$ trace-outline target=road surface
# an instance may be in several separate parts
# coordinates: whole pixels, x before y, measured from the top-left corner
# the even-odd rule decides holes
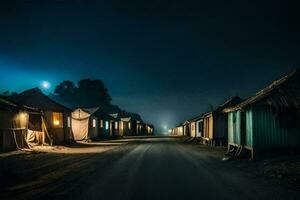
[[[50,153],[12,155],[1,159],[0,177],[1,183],[0,199],[120,199],[124,200],[187,199],[294,199],[299,196],[299,192],[285,188],[262,177],[258,177],[237,169],[227,161],[223,161],[209,151],[201,150],[197,145],[184,143],[182,139],[174,138],[135,138],[115,141],[116,145],[104,152],[100,151],[93,152],[68,154]],[[103,146],[95,144],[94,148],[103,148]]]

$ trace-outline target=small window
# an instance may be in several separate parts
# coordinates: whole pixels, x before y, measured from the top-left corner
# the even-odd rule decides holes
[[[67,124],[70,129],[71,126],[71,119],[69,115],[67,118]]]
[[[115,122],[115,129],[119,128],[118,127],[118,122]]]
[[[100,120],[100,127],[103,128],[103,120]]]
[[[93,126],[95,129],[96,125],[96,119],[93,119]]]
[[[105,129],[108,130],[109,128],[109,122],[107,120],[105,123]]]
[[[58,112],[53,112],[53,126],[56,128],[63,128],[63,114]]]
[[[131,123],[129,121],[128,126],[128,128],[131,129]]]

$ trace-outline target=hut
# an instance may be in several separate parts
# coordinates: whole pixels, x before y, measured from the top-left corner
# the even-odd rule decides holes
[[[191,135],[190,132],[190,127],[189,123],[191,123],[187,120],[183,123],[182,127],[183,125],[183,136],[190,136]]]
[[[150,124],[146,124],[146,130],[145,128],[146,134],[147,135],[153,135],[154,133],[154,126]]]
[[[203,135],[203,120],[202,115],[195,117],[193,120],[195,124],[195,137],[202,137]]]
[[[143,130],[144,132],[144,126],[143,128],[144,124],[143,121],[138,121],[140,120],[136,121],[136,135],[142,135],[144,134]]]
[[[224,110],[224,111],[228,113],[228,150],[235,155],[239,155],[244,149],[251,152],[251,157],[253,158],[266,150],[299,149],[300,145],[300,71],[299,69],[280,79],[275,81],[254,95],[237,105]]]
[[[183,126],[184,125],[181,124],[177,125],[174,129],[174,135],[179,136],[183,136],[184,135]]]
[[[111,135],[112,137],[116,137],[120,136],[119,132],[120,128],[120,122],[121,118],[119,113],[111,113],[113,114],[108,114],[114,119],[112,120],[111,121],[110,127],[111,131]]]
[[[93,114],[100,108],[88,108],[90,109],[84,108],[76,108],[72,113],[72,129],[74,137],[74,140],[86,140],[90,139],[95,138],[98,136],[99,124],[98,118]]]
[[[154,129],[155,131],[155,128],[153,124],[150,124],[150,134],[153,135],[155,134]]]
[[[190,135],[188,136],[193,137],[200,137],[199,134],[202,133],[202,123],[199,122],[203,122],[202,118],[202,114],[201,116],[198,116],[193,118],[189,120],[188,119],[189,125]]]
[[[231,98],[221,105],[216,109],[203,115],[203,135],[202,137],[203,141],[214,146],[217,145],[222,145],[226,143],[227,142],[228,130],[227,120],[228,116],[223,110],[228,107],[234,106],[242,101],[241,98],[240,98],[236,96]]]
[[[99,126],[98,127],[98,131],[99,137],[104,138],[108,138],[113,135],[112,134],[111,128],[112,126],[111,124],[114,119],[113,117],[108,114],[106,114],[103,110],[99,108],[94,114],[98,119]]]
[[[27,90],[19,94],[13,95],[11,98],[21,105],[40,109],[43,113],[48,131],[50,136],[53,140],[53,144],[59,144],[63,143],[68,142],[68,143],[73,141],[73,135],[71,129],[71,114],[72,110],[54,101],[47,96],[38,88],[32,88],[34,89]]]
[[[120,118],[119,127],[119,135],[121,136],[125,136],[132,135],[131,128],[132,121],[131,117],[127,117],[123,118]]]
[[[6,98],[1,96],[0,99],[0,150],[11,150],[16,149],[31,148],[38,145],[51,145],[52,143],[47,131],[43,118],[42,113],[37,109],[22,106]]]

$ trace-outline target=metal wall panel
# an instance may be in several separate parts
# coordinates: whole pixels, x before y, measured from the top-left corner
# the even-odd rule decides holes
[[[253,142],[254,147],[261,149],[274,148],[291,148],[300,147],[300,132],[299,128],[284,128],[280,127],[278,122],[274,115],[269,107],[258,107],[253,110]]]

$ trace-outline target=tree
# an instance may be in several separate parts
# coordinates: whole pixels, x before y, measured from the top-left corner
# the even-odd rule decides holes
[[[55,95],[57,95],[61,97],[68,98],[72,98],[75,92],[76,88],[73,82],[71,81],[63,81],[63,82],[56,86],[56,87],[54,91]]]
[[[78,87],[76,91],[76,96],[80,99],[78,99],[82,107],[83,106],[90,106],[94,107],[99,106],[108,105],[110,104],[112,99],[111,98],[106,87],[104,85],[103,81],[99,80],[84,79],[78,82]]]
[[[56,87],[54,91],[54,95],[52,95],[53,98],[64,103],[68,105],[72,105],[72,107],[95,107],[107,105],[110,105],[112,99],[111,98],[109,94],[107,89],[104,84],[103,81],[99,80],[83,79],[78,82],[78,86],[76,87],[74,83],[71,81],[64,81],[58,85]]]

